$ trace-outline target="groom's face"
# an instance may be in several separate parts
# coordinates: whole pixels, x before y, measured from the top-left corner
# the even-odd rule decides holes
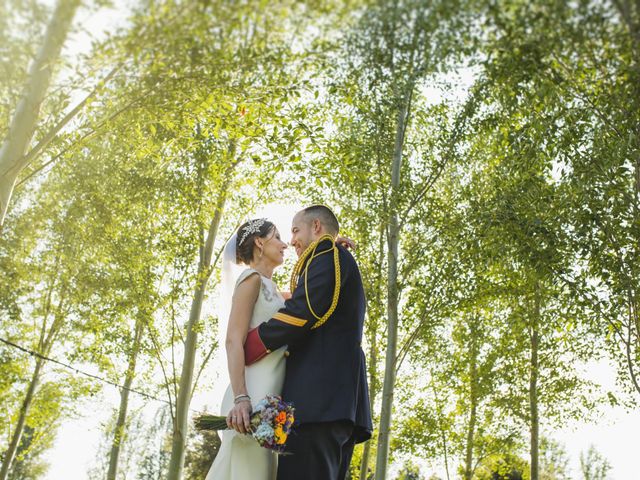
[[[310,244],[315,240],[313,228],[313,222],[309,222],[304,215],[302,211],[293,217],[291,233],[292,233],[290,242],[299,257]]]

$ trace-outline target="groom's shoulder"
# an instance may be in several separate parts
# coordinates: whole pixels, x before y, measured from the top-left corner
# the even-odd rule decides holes
[[[351,252],[346,248],[339,244],[335,244],[329,239],[321,241],[317,246],[316,251],[309,259],[309,268],[325,270],[323,269],[334,270],[336,259],[342,271],[349,271],[353,269],[358,269],[357,263]],[[337,250],[337,258],[335,255],[335,250]]]
[[[336,248],[338,249],[339,253],[340,262],[342,266],[345,266],[357,268],[357,262],[351,251],[347,248],[341,245],[336,244]]]
[[[330,254],[333,250],[333,243],[327,239],[323,240],[316,245],[314,250],[307,260],[306,260],[309,266],[314,265],[320,265],[332,263],[334,257]]]

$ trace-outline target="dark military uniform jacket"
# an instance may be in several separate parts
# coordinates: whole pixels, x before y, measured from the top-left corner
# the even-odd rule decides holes
[[[284,345],[288,345],[288,357],[282,397],[295,405],[296,422],[304,423],[347,420],[353,422],[356,443],[370,439],[372,428],[365,359],[361,346],[366,305],[361,276],[356,261],[348,250],[327,238],[318,243],[314,254],[310,255],[303,266],[291,299],[268,321],[249,331],[245,345],[245,362],[250,364]],[[336,265],[339,265],[339,294],[336,305],[334,299],[336,280]],[[333,302],[335,309],[323,322],[322,317],[330,310]],[[336,250],[338,263],[334,262]]]

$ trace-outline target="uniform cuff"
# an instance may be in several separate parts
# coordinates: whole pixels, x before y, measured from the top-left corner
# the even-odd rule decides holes
[[[249,330],[244,346],[245,365],[250,365],[256,362],[268,354],[270,350],[266,348],[259,335],[258,328],[256,328]]]

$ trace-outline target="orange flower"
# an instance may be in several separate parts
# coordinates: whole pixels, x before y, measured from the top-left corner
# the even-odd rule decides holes
[[[283,411],[281,411],[276,418],[276,423],[282,425],[285,423],[286,419],[286,413]]]

